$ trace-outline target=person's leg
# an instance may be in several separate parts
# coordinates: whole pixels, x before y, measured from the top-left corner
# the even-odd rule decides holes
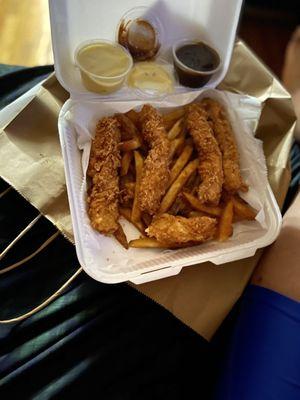
[[[300,254],[300,193],[285,216],[281,233],[277,241],[267,252],[253,278],[252,284],[247,289],[242,299],[238,315],[234,324],[227,349],[215,400],[264,400],[273,399],[296,400],[300,399]]]
[[[252,283],[272,290],[295,300],[300,301],[300,193],[299,193],[291,206],[284,216],[282,229],[276,242],[265,252],[261,261],[253,276]]]
[[[230,335],[229,341],[226,345],[226,353],[220,365],[220,375],[215,394],[213,400],[300,400],[300,304],[268,289],[254,285],[250,285],[244,294],[239,308],[239,312]]]

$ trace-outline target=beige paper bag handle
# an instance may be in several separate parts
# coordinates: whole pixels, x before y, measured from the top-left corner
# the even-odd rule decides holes
[[[16,317],[9,319],[4,320],[0,320],[0,324],[7,324],[12,323],[19,322],[31,316],[39,311],[45,307],[62,293],[80,273],[82,271],[82,267],[81,267],[77,269],[77,270],[61,287],[44,301],[39,305],[28,312],[17,317]]]
[[[18,322],[23,320],[33,315],[45,307],[51,302],[59,296],[75,279],[79,274],[82,270],[82,266],[76,270],[76,271],[61,287],[45,300],[40,304],[31,310],[26,313],[13,318],[4,320],[0,320],[0,324],[6,324]],[[0,275],[4,275],[3,274],[19,267],[34,257],[50,244],[55,238],[59,236],[60,232],[58,230],[50,237],[37,249],[32,253],[21,260],[1,270],[0,271]],[[0,254],[0,260],[4,257],[23,236],[33,227],[42,216],[42,214],[40,214],[32,220],[13,240]],[[0,198],[2,197],[10,191],[11,187],[10,187],[0,194]]]

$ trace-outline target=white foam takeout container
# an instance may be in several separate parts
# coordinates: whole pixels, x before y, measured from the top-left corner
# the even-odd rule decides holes
[[[230,61],[242,0],[188,0],[184,2],[180,0],[147,0],[147,7],[140,9],[142,13],[150,13],[158,16],[163,31],[159,33],[162,45],[159,55],[164,61],[169,60],[172,45],[178,39],[199,37],[208,43],[220,53],[222,66],[210,82],[200,91],[176,86],[174,94],[159,98],[143,98],[135,92],[126,88],[108,96],[104,96],[89,92],[82,86],[79,71],[74,64],[74,51],[79,44],[86,40],[98,38],[113,40],[116,36],[116,30],[122,16],[132,8],[145,5],[141,0],[110,0],[109,4],[103,0],[50,0],[50,12],[56,75],[63,87],[70,92],[70,98],[64,105],[61,111],[58,124],[64,162],[66,179],[77,254],[80,263],[88,274],[96,280],[107,283],[115,283],[129,280],[138,284],[178,274],[184,266],[210,261],[217,265],[254,255],[257,249],[267,246],[277,238],[281,223],[281,215],[268,182],[265,161],[261,144],[253,135],[260,113],[260,104],[257,99],[219,91],[214,89],[224,77]],[[241,196],[259,211],[256,221],[236,223],[233,236],[226,242],[211,241],[198,246],[175,250],[151,249],[132,249],[126,250],[113,238],[103,236],[91,228],[86,209],[86,170],[89,156],[91,140],[98,119],[105,115],[111,115],[117,112],[125,112],[133,108],[139,109],[147,101],[164,112],[206,96],[218,99],[227,109],[234,131],[240,153],[242,175],[250,187],[249,193]],[[121,218],[121,223],[129,239],[138,237],[137,230]]]

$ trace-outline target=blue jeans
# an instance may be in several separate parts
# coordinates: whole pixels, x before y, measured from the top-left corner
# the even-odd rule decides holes
[[[242,300],[240,312],[230,342],[227,356],[223,366],[215,400],[300,400],[300,303],[292,300],[271,290],[252,285],[247,288]]]

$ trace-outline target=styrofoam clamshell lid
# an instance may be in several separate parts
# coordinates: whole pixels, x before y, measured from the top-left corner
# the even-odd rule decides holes
[[[145,1],[141,0],[111,0],[107,1],[101,0],[66,0],[62,1],[50,0],[50,13],[52,37],[56,76],[64,88],[69,91],[73,98],[79,97],[97,98],[104,101],[110,100],[133,99],[137,97],[136,92],[125,87],[113,94],[105,96],[90,92],[82,86],[79,70],[75,65],[74,58],[75,50],[80,43],[92,39],[102,39],[115,40],[121,19],[131,10],[135,9],[147,20],[147,13],[150,19],[156,17],[161,45],[158,58],[172,62],[171,53],[171,47],[175,42],[184,38],[204,40],[217,50],[221,58],[222,66],[205,87],[210,88],[216,87],[224,77],[227,71],[231,56],[242,3],[242,0],[184,0],[149,0]],[[175,92],[191,91],[192,89],[176,85]]]

